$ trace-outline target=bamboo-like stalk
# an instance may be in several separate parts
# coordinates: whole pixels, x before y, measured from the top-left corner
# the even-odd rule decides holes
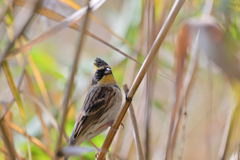
[[[144,160],[144,158],[142,148],[139,134],[137,122],[136,117],[134,112],[134,108],[133,108],[132,104],[130,104],[129,109],[128,108],[130,115],[133,126],[134,137],[135,143],[137,150],[137,159],[140,160]],[[125,94],[126,95],[128,94],[129,90],[128,86],[127,85],[126,83],[123,87]]]
[[[67,119],[68,108],[69,100],[71,96],[72,87],[73,85],[74,77],[77,71],[77,68],[80,55],[81,52],[83,47],[84,38],[84,34],[80,34],[79,38],[77,42],[78,44],[75,54],[74,61],[70,76],[68,80],[67,87],[66,86],[66,91],[63,102],[62,106],[63,110],[63,115],[61,121],[60,131],[57,143],[57,146],[56,153],[59,153],[61,149],[63,131],[65,127],[66,117]],[[83,30],[86,28],[87,28],[88,22],[88,14],[90,13],[91,9],[90,4],[90,0],[89,0],[85,18],[84,19],[82,31]],[[58,157],[55,158],[58,159]]]
[[[163,26],[153,44],[153,45],[150,50],[149,53],[139,71],[132,86],[129,91],[128,96],[127,94],[126,99],[122,105],[121,110],[116,120],[115,120],[111,130],[109,132],[100,151],[101,151],[97,158],[99,160],[104,158],[107,152],[108,151],[113,139],[120,124],[128,108],[131,103],[133,97],[150,65],[153,61],[157,52],[168,32],[173,22],[181,8],[185,1],[186,0],[179,0],[177,1],[176,1],[170,12],[168,17],[167,17],[166,21]]]

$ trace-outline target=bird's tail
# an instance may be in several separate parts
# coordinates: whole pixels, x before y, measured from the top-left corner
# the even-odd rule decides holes
[[[68,160],[68,157],[64,157],[64,160]]]

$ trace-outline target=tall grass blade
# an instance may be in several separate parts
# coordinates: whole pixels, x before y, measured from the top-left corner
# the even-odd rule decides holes
[[[79,37],[78,41],[78,45],[76,49],[73,65],[69,78],[67,83],[66,92],[64,96],[62,107],[63,109],[63,113],[61,121],[59,137],[58,137],[56,153],[57,153],[61,152],[62,138],[63,133],[64,131],[66,119],[67,118],[68,108],[69,100],[71,96],[71,93],[74,81],[74,77],[76,73],[79,60],[80,54],[82,50],[84,39],[84,34],[81,34]],[[88,13],[90,13],[91,9],[94,6],[90,6],[90,1],[88,1],[88,5],[85,18],[83,23],[83,27],[82,29],[83,31],[86,27],[87,29],[88,21]],[[56,157],[57,159],[59,158],[57,157]]]
[[[23,120],[24,125],[26,133],[27,133],[27,130],[25,116],[23,110],[23,105],[22,100],[19,93],[17,88],[13,79],[13,77],[9,68],[7,61],[3,61],[2,64],[3,69],[8,83],[14,97],[19,109],[21,116]],[[28,143],[28,150],[29,158],[30,160],[32,159],[30,145],[29,139],[27,137]]]

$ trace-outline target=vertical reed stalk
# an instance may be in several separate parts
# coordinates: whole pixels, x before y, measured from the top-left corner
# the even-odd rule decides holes
[[[121,108],[122,108],[116,120],[115,120],[111,130],[109,132],[100,151],[101,151],[97,158],[99,160],[104,158],[112,142],[114,137],[115,137],[116,131],[119,127],[124,116],[128,108],[131,103],[133,97],[140,84],[146,73],[150,65],[153,61],[158,50],[167,34],[177,15],[185,1],[186,0],[179,0],[177,1],[176,1],[171,10],[168,17],[167,17],[166,21],[163,26],[153,44],[148,54],[135,79],[131,88],[130,89],[125,101],[124,102]]]
[[[87,27],[88,23],[88,14],[91,10],[89,3],[91,1],[88,1],[88,6],[85,18],[84,19],[82,30],[82,34],[80,34],[80,36],[77,42],[78,42],[78,45],[75,54],[73,65],[70,76],[68,80],[67,86],[63,102],[62,106],[63,110],[63,113],[61,121],[59,137],[58,137],[56,153],[60,152],[62,143],[62,136],[64,131],[66,119],[67,118],[68,108],[69,100],[71,96],[73,83],[74,83],[74,77],[77,71],[77,68],[81,51],[82,51],[83,46],[84,38],[83,30]],[[58,159],[57,156],[56,158]]]

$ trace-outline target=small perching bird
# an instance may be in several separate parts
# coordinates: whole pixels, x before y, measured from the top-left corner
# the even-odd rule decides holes
[[[92,143],[90,140],[104,131],[110,126],[111,126],[116,117],[121,106],[122,100],[122,94],[120,89],[115,80],[110,67],[107,63],[99,58],[96,58],[94,65],[95,73],[93,78],[91,87],[86,97],[83,105],[79,115],[75,123],[70,139],[68,146],[78,146],[84,141],[88,140]],[[63,159],[68,160],[68,156]]]

